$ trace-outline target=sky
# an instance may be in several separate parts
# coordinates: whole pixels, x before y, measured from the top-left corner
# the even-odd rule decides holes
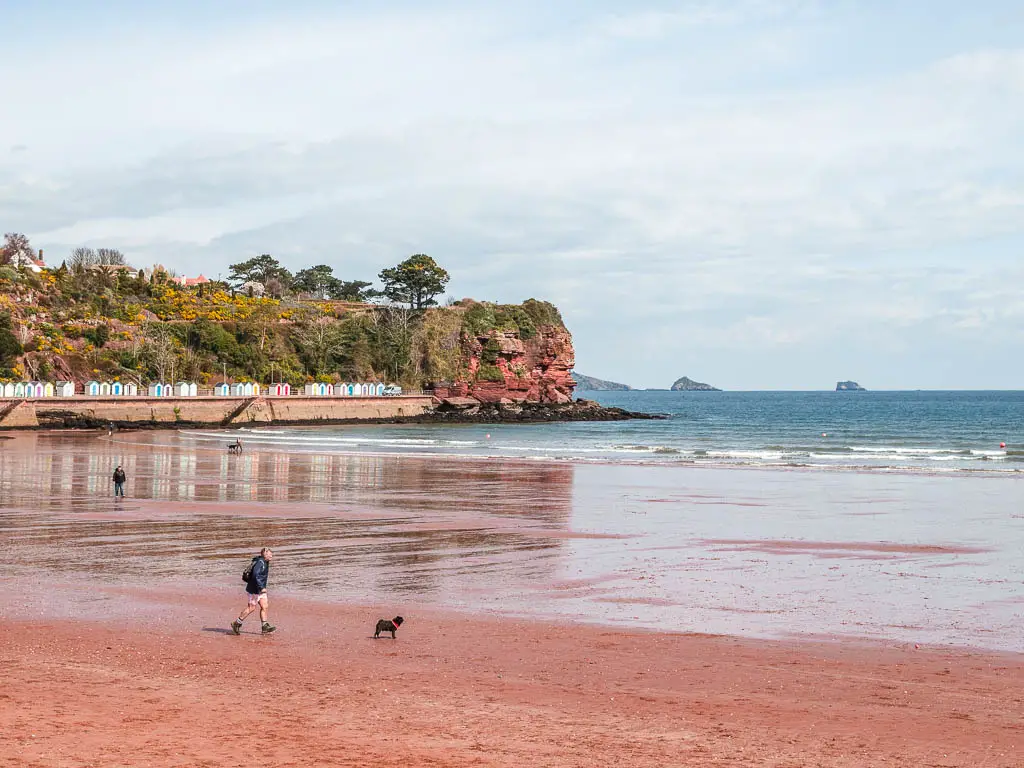
[[[161,262],[183,274],[227,275],[229,264],[270,252],[292,270],[327,262],[343,280],[366,279],[414,253],[429,253],[452,274],[448,295],[511,303],[535,296],[557,304],[574,336],[579,372],[643,387],[666,387],[683,374],[727,389],[828,389],[849,378],[871,389],[1022,389],[1024,376],[1024,5],[1017,1],[719,0],[480,3],[223,0],[217,3],[56,0],[45,4],[0,0],[0,26],[7,31],[0,73],[0,231],[24,231],[54,264],[78,245],[119,247],[137,267]]]

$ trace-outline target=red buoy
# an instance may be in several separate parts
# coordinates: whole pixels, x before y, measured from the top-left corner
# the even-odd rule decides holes
[[[1000,448],[1003,449],[1007,448],[1006,447],[1005,441],[1000,443]]]

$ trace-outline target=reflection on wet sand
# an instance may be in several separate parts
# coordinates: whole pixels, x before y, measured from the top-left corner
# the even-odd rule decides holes
[[[513,574],[516,579],[548,578],[564,539],[550,534],[564,531],[571,510],[572,465],[529,466],[467,462],[454,474],[450,464],[382,456],[249,453],[241,456],[181,450],[140,439],[138,443],[44,433],[19,437],[19,450],[0,450],[0,535],[11,567],[42,567],[56,572],[80,570],[84,561],[97,577],[116,582],[144,582],[166,578],[223,580],[251,549],[266,541],[288,556],[275,564],[275,586],[366,598],[393,592],[415,595],[457,594],[464,585],[484,586]],[[111,474],[120,463],[128,474],[128,499],[113,500]]]

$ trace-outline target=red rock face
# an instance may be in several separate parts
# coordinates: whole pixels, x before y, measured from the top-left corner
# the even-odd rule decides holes
[[[553,326],[540,326],[536,337],[523,341],[513,332],[496,331],[480,338],[464,337],[462,343],[463,354],[472,380],[434,387],[434,395],[440,399],[468,396],[485,403],[510,402],[571,403],[576,383],[570,374],[575,362],[571,334],[564,328]],[[495,367],[503,380],[493,381],[480,379],[481,370],[494,376]],[[488,356],[497,354],[494,364],[484,362],[486,344]]]

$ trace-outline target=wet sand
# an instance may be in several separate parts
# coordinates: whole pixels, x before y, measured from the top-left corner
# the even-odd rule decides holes
[[[622,467],[522,462],[437,461],[411,457],[249,454],[238,460],[168,444],[165,436],[111,442],[89,437],[33,434],[0,444],[0,548],[6,574],[0,600],[0,658],[7,683],[0,692],[0,765],[210,765],[250,760],[262,746],[268,765],[414,765],[1022,765],[1022,664],[1019,627],[1020,482]],[[271,587],[275,637],[233,636],[225,628],[240,606],[240,570],[262,542],[276,547]],[[396,641],[370,639],[375,620],[400,613],[408,618]],[[106,495],[115,463],[129,470],[129,499],[116,502]],[[256,695],[265,702],[255,718],[244,703]]]

